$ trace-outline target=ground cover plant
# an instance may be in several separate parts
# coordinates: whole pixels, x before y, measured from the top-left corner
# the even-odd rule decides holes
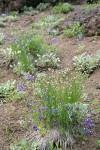
[[[9,100],[13,99],[11,100],[20,99],[24,96],[23,95],[22,93],[18,93],[17,90],[17,88],[15,84],[16,83],[15,79],[13,82],[13,80],[9,80],[5,83],[1,83],[0,86],[0,102],[7,102],[5,101],[11,99]]]
[[[40,20],[36,22],[32,25],[33,29],[34,27],[37,28],[49,28],[50,27],[51,28],[55,26],[62,20],[64,19],[59,15],[48,15],[47,17],[43,18]]]
[[[53,7],[53,12],[56,13],[67,13],[74,10],[74,6],[68,3],[57,3],[59,4]]]
[[[73,24],[63,30],[63,34],[69,37],[74,37],[80,35],[84,34],[83,33],[84,28],[82,24],[82,27],[79,22],[77,22]]]
[[[50,8],[50,4],[48,3],[41,3],[37,6],[37,10],[42,11],[48,8],[49,6]]]
[[[99,66],[100,66],[100,52],[96,52],[98,53],[93,57],[90,55],[85,54],[87,53],[83,53],[83,54],[78,56],[74,56],[74,59],[73,57],[75,67],[82,72],[89,74],[93,73],[95,69]]]

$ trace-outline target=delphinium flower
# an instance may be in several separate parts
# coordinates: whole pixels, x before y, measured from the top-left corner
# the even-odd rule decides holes
[[[18,84],[18,88],[17,92],[22,92],[22,91],[24,87],[22,84]]]
[[[77,105],[76,110],[77,111],[79,111],[79,107]]]
[[[52,108],[51,112],[52,110],[52,114],[55,114],[56,113],[56,109],[54,108]]]
[[[33,127],[31,127],[35,130],[33,131],[37,131],[38,130],[36,126],[37,125],[33,125]]]
[[[77,41],[79,41],[83,40],[83,35],[79,34],[76,38]]]
[[[56,37],[53,37],[52,40],[55,45],[57,42],[57,41]]]
[[[31,81],[33,77],[30,73],[27,78],[30,82]]]
[[[66,106],[66,110],[70,111],[68,110],[70,110],[70,106]]]
[[[86,119],[82,126],[83,126],[82,129],[82,131],[87,133],[87,135],[91,135],[92,133],[91,129],[92,127],[92,120],[91,120],[87,118]]]
[[[46,100],[49,100],[49,98],[50,97],[46,96]]]
[[[38,113],[41,113],[41,110],[39,108]]]
[[[25,45],[22,43],[20,43],[20,47],[23,47]]]
[[[30,113],[33,113],[33,110],[31,108]]]
[[[39,116],[38,118],[40,121],[43,120],[43,116]]]
[[[46,106],[42,108],[44,109],[43,110],[45,111],[49,108]]]
[[[58,125],[56,120],[54,120],[53,123],[54,127],[57,127]]]

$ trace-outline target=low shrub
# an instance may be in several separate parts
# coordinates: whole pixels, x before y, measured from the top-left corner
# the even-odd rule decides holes
[[[24,96],[23,95],[22,93],[18,93],[16,89],[16,81],[14,80],[9,80],[5,83],[1,83],[0,86],[0,101],[1,99],[3,103],[4,102],[9,99],[11,100],[20,99]]]
[[[48,15],[48,16],[38,21],[32,25],[33,27],[38,28],[42,28],[53,27],[59,24],[59,22],[63,20],[61,16],[57,15],[56,16],[50,15]]]
[[[59,66],[59,62],[60,62],[59,58],[56,57],[56,54],[55,54],[51,52],[52,53],[45,53],[45,54],[41,56],[42,55],[38,55],[38,59],[36,60],[35,61],[35,66],[43,68],[58,68]]]
[[[41,3],[37,6],[37,10],[42,11],[48,8],[49,6],[50,8],[50,4],[48,3]]]
[[[100,52],[98,52],[95,57],[93,57],[90,55],[86,55],[86,53],[82,53],[84,54],[78,56],[74,56],[73,61],[74,59],[74,64],[77,69],[82,72],[89,74],[93,73],[93,72],[100,64]]]
[[[84,26],[81,26],[79,22],[77,22],[73,24],[63,30],[63,34],[69,37],[74,37],[75,36],[82,35],[83,34]]]
[[[56,13],[67,13],[73,10],[74,10],[74,6],[70,5],[72,4],[66,3],[59,3],[59,4],[53,7],[53,12]]]

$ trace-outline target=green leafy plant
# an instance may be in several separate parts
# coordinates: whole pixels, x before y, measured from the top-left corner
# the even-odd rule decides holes
[[[84,54],[78,56],[74,56],[73,61],[74,59],[74,64],[77,69],[82,72],[90,74],[93,73],[93,72],[100,64],[99,65],[100,61],[100,56],[99,52],[98,52],[95,57],[93,57],[90,55],[86,55],[86,53],[82,53]]]
[[[53,7],[53,12],[56,13],[67,13],[73,10],[74,10],[74,8],[71,4],[67,3],[59,3],[59,4]]]
[[[48,3],[41,3],[37,6],[37,10],[42,11],[48,8],[49,6],[50,8],[50,4]]]
[[[4,34],[2,33],[0,33],[0,45],[3,44],[4,40],[3,42],[4,38]]]
[[[9,80],[5,83],[1,83],[0,86],[0,98],[9,99],[11,100],[12,98],[12,100],[17,99],[21,99],[23,95],[24,94],[20,93],[17,92],[15,84],[16,83],[15,79],[13,82],[13,80]]]
[[[79,22],[77,22],[73,24],[63,30],[63,34],[69,37],[73,37],[81,34],[82,35],[83,34],[84,26],[81,26]]]
[[[25,36],[23,36],[20,38],[21,39],[16,42],[12,43],[11,47],[13,52],[16,56],[18,60],[18,61],[21,65],[22,68],[26,71],[32,71],[32,67],[34,70],[34,64],[33,66],[34,58],[39,54],[41,55],[45,53],[46,49],[45,51],[45,47],[43,43],[43,38],[40,36],[32,35],[32,34],[28,36],[23,37]]]
[[[17,21],[17,16],[9,15],[5,17],[5,21],[11,22],[10,21],[14,22]]]
[[[26,12],[27,11],[32,11],[33,9],[33,7],[29,7],[25,6],[22,8],[22,11]]]
[[[96,148],[97,149],[99,149],[100,147],[100,140],[98,140],[95,142]]]
[[[59,22],[63,20],[61,17],[62,16],[56,15],[57,16],[49,15],[47,17],[43,18],[40,20],[36,22],[31,26],[33,27],[44,28],[48,27],[52,27],[56,26]]]
[[[37,149],[37,145],[34,141],[32,144],[30,144],[25,140],[20,141],[18,144],[11,144],[10,146],[10,150],[36,150]]]
[[[35,65],[39,67],[47,68],[50,67],[48,68],[52,67],[50,68],[55,68],[59,67],[59,62],[60,62],[59,58],[56,57],[56,54],[55,54],[51,52],[49,53],[45,53],[45,54],[41,56],[42,55],[38,55],[38,59],[36,60],[35,61]]]
[[[7,14],[10,16],[17,16],[18,14],[18,12],[16,11],[11,11]]]

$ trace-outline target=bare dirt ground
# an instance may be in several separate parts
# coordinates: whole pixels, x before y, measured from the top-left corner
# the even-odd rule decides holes
[[[29,126],[24,128],[20,126],[19,121],[19,120],[23,120],[23,118],[27,117],[29,110],[26,103],[21,100],[22,101],[16,102],[8,102],[4,104],[0,104],[0,150],[6,150],[10,149],[8,148],[10,144],[23,138],[26,134],[29,129],[29,131],[31,130]],[[61,35],[57,37],[57,45],[60,50],[59,55],[61,62],[62,68],[73,68],[73,57],[79,54],[85,53],[95,55],[98,50],[100,50],[100,37],[84,37],[82,41],[78,42],[75,38],[68,38]],[[4,43],[6,44],[0,46],[0,48],[3,48],[8,47],[11,40],[15,38],[17,34],[23,33],[23,32],[27,34],[31,29],[29,26],[30,23],[34,22],[34,20],[38,19],[44,15],[47,15],[51,13],[47,11],[43,12],[45,13],[40,13],[34,16],[27,16],[23,15],[18,17],[18,21],[11,23],[7,24],[7,27],[0,29],[0,32],[2,32],[9,38],[8,43]],[[100,121],[99,114],[97,115],[93,114],[93,131],[92,135],[85,143],[81,143],[79,139],[72,150],[95,150],[95,141],[99,139],[100,139],[100,130],[99,125],[100,127]],[[88,102],[91,106],[92,107],[91,101],[98,98],[100,101],[100,89],[96,89],[96,88],[100,82],[100,68],[98,68],[89,78],[86,85],[86,90],[88,93],[90,98]],[[15,79],[16,77],[13,73],[4,66],[0,66],[0,83],[6,82],[7,81],[11,79]],[[5,62],[5,59],[0,56],[0,63]]]

